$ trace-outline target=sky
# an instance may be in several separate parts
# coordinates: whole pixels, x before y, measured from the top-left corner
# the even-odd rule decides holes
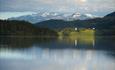
[[[37,12],[35,13],[40,12],[59,12],[64,13],[69,12],[71,13],[76,12],[85,13],[89,13],[97,15],[103,16],[114,11],[115,11],[115,0],[0,0],[0,18],[6,18],[14,16],[14,17],[17,16],[31,14]]]

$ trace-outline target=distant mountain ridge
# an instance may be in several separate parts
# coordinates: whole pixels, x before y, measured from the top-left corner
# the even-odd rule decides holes
[[[98,29],[113,28],[115,27],[115,23],[114,25],[115,21],[115,15],[114,17],[115,13],[111,13],[107,15],[102,18],[96,18],[84,20],[75,20],[71,21],[59,20],[55,20],[53,19],[41,22],[36,23],[35,25],[40,27],[44,27],[52,29],[58,29],[69,28],[73,28],[77,27],[82,28],[94,28],[94,27]],[[111,17],[111,18],[108,17],[112,16]],[[112,25],[114,26],[111,26]]]
[[[90,14],[81,14],[77,12],[72,14],[68,13],[63,14],[63,13],[47,12],[42,12],[44,13],[40,13],[29,15],[28,15],[17,17],[8,18],[8,20],[23,20],[28,21],[32,23],[35,23],[44,21],[52,19],[57,20],[63,20],[68,21],[79,20],[83,20],[95,18],[97,16],[94,16]]]
[[[113,17],[111,18],[115,17],[115,12],[113,12],[109,14],[104,17]]]
[[[88,28],[95,27],[95,21],[96,21],[101,18],[96,18],[98,19],[84,20],[79,20],[69,21],[59,20],[55,20],[53,19],[41,22],[36,23],[35,26],[40,26],[38,27],[44,28],[57,29],[71,28],[77,28],[75,27],[82,28]]]

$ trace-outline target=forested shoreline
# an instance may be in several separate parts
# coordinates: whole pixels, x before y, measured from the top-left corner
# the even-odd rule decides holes
[[[53,30],[47,28],[43,28],[37,27],[30,23],[26,21],[11,20],[0,20],[0,36],[32,36],[41,37],[42,36],[47,37],[45,36],[49,37],[53,36],[51,37],[55,36],[58,36],[57,32],[56,32]]]

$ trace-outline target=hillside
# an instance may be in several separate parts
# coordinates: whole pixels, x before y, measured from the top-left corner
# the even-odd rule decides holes
[[[115,12],[114,12],[112,13],[111,13],[102,18],[100,21],[96,22],[97,24],[96,23],[97,32],[96,30],[97,34],[101,35],[115,35]],[[100,33],[101,34],[99,34],[99,33]]]
[[[115,17],[115,12],[113,12],[109,14],[104,17],[113,17],[111,18]]]
[[[114,12],[112,13],[111,13],[102,18],[97,18],[85,20],[77,20],[71,21],[57,20],[52,20],[54,19],[50,20],[49,20],[37,23],[34,25],[41,27],[46,27],[52,29],[57,29],[72,28],[77,28],[75,27],[80,28],[96,28],[96,34],[99,35],[113,35],[114,34],[115,36],[115,12]]]
[[[97,19],[85,20],[81,20],[83,21],[79,20],[71,21],[57,20],[52,20],[54,19],[50,20],[49,20],[37,23],[34,25],[41,27],[46,27],[52,29],[58,29],[71,28],[76,28],[74,27],[81,28],[91,28],[95,27],[95,21],[99,20],[101,18],[95,18]]]
[[[1,26],[0,31],[0,36],[57,36],[57,33],[54,31],[50,29],[46,28],[41,28],[37,27],[30,23],[25,21],[20,21],[14,20],[8,21],[10,20],[0,20],[0,28]]]

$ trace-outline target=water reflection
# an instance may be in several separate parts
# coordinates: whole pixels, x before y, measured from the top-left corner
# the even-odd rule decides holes
[[[58,70],[106,70],[110,69],[113,70],[115,69],[114,65],[115,67],[115,62],[114,58],[108,57],[107,54],[109,52],[103,51],[86,50],[64,49],[55,49],[51,50],[51,49],[31,48],[29,51],[29,52],[26,50],[21,51],[17,50],[17,52],[15,49],[15,51],[8,49],[10,50],[5,50],[5,49],[2,51],[0,51],[0,67],[2,67],[1,70],[18,70],[16,69],[23,70],[55,70],[53,69]]]
[[[114,52],[115,48],[115,42],[114,44],[115,40],[115,37],[103,37],[87,36],[82,36],[80,37],[70,37],[54,38],[22,38],[24,37],[20,38],[14,37],[15,38],[11,37],[1,37],[0,47],[3,48],[1,47],[5,48],[20,49],[29,48],[34,47],[32,46],[43,48],[58,49],[70,48],[81,49],[91,49],[106,50],[113,50]]]
[[[94,48],[95,44],[95,36],[93,35],[91,36],[67,36],[59,38],[60,39],[57,41],[62,42],[69,44],[68,43],[72,45],[77,48]]]
[[[0,37],[1,38],[0,47],[12,48],[12,49],[16,48],[20,49],[18,48],[26,48],[33,47],[33,45],[42,44],[46,43],[50,43],[52,41],[56,40],[56,37],[55,39],[53,38],[34,38],[20,37]]]
[[[96,45],[96,49],[100,49],[105,50],[103,49],[107,50],[110,50],[115,51],[115,36],[111,37],[105,36],[107,37],[102,36],[104,37],[96,37],[95,44],[96,42],[95,47]]]
[[[9,37],[1,38],[0,47],[0,70],[115,70],[115,37],[99,37],[89,36],[85,36],[77,37],[79,36],[72,37],[68,36],[70,37],[54,38],[17,38],[13,38]]]

